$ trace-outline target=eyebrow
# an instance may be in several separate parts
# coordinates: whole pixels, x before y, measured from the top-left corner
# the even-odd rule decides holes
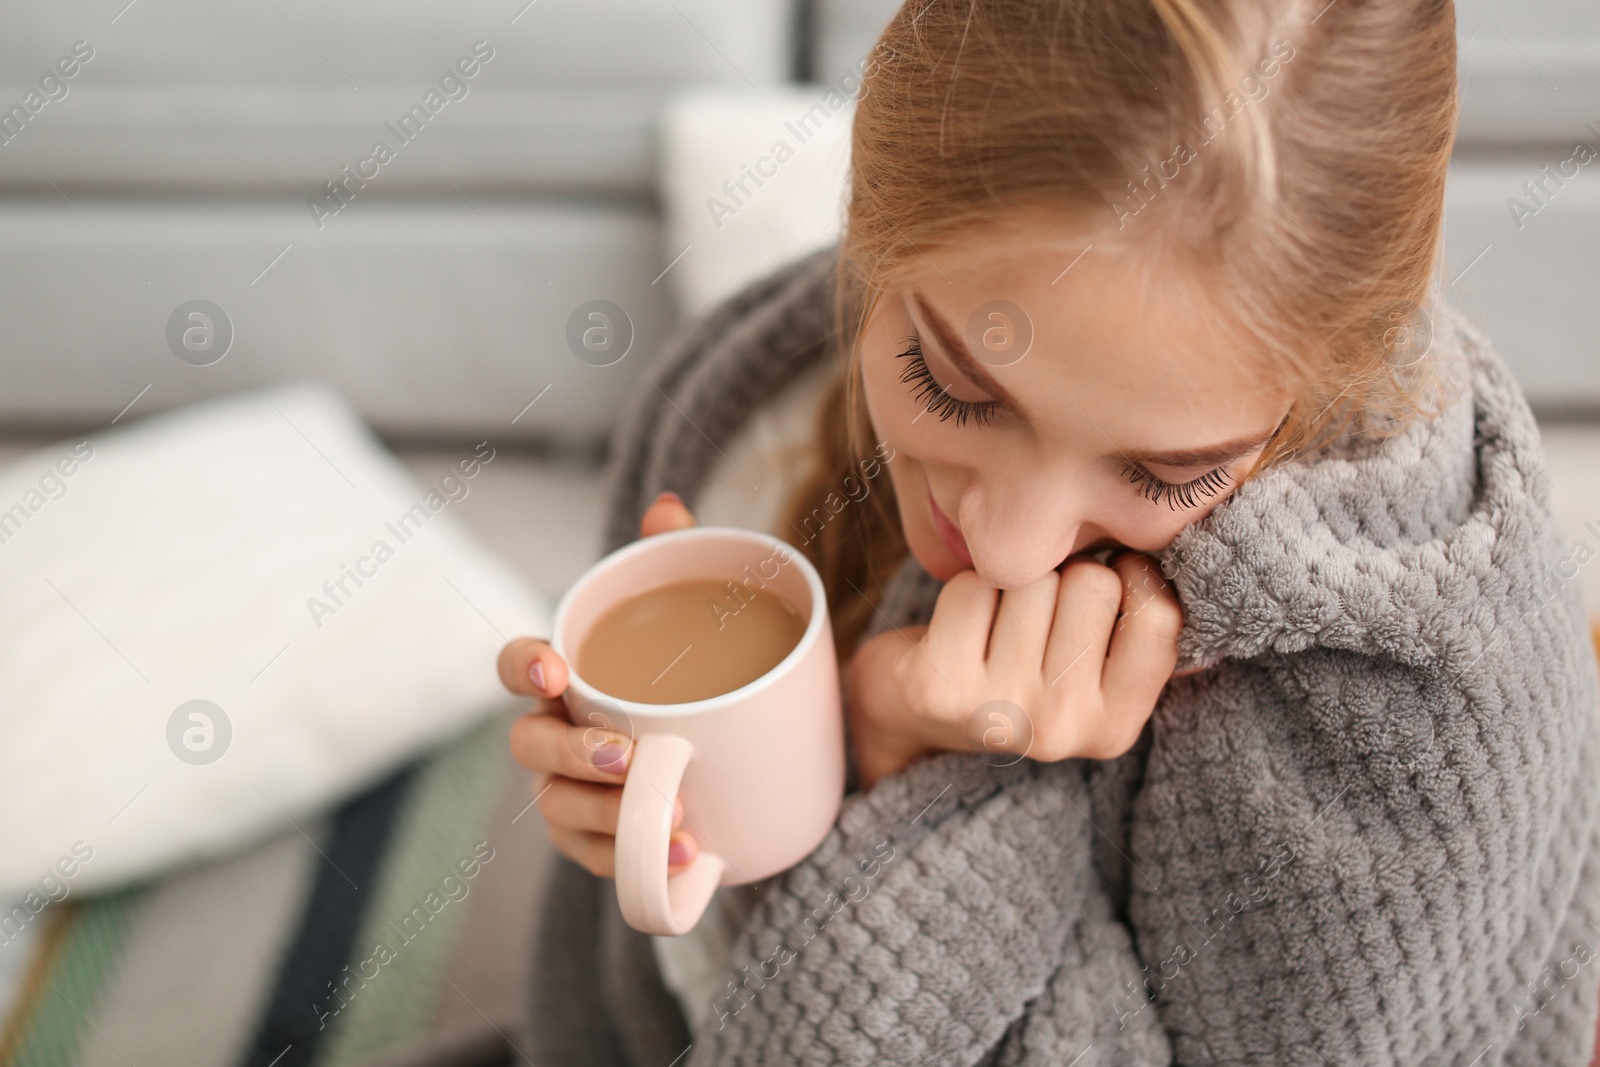
[[[1271,431],[1200,448],[1172,450],[1117,449],[1124,459],[1134,462],[1179,468],[1214,466],[1261,449],[1274,439],[1287,421],[1287,416]],[[1014,398],[979,363],[949,325],[924,299],[920,293],[912,292],[910,298],[927,320],[944,352],[971,381],[1016,411],[1019,407]]]
[[[1264,447],[1275,437],[1287,421],[1287,417],[1269,432],[1201,448],[1165,451],[1147,450],[1127,450],[1121,452],[1124,458],[1132,461],[1180,468],[1206,466],[1213,466],[1238,457],[1255,452]]]
[[[1020,407],[1013,396],[1000,385],[998,381],[981,366],[961,339],[919,293],[911,292],[911,299],[927,320],[941,348],[962,373],[978,386],[1015,411]]]

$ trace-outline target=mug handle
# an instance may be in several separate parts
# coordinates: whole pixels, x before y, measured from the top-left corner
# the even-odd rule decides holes
[[[622,914],[630,926],[649,934],[672,936],[685,934],[696,925],[720,881],[726,862],[706,849],[706,842],[688,868],[668,878],[668,852],[674,799],[692,753],[691,743],[670,733],[640,737],[624,783],[615,845],[616,889]]]

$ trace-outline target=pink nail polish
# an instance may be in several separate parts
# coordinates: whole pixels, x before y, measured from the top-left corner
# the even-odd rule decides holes
[[[546,685],[546,681],[544,669],[540,660],[535,660],[530,666],[528,670],[529,677],[534,686],[538,689],[543,690]]]
[[[683,504],[682,498],[676,493],[670,490],[664,490],[658,496],[658,500],[666,499],[681,505]]]
[[[680,838],[675,837],[670,841],[668,857],[669,866],[676,866],[687,862],[690,858],[690,847],[687,841]]]
[[[620,744],[608,742],[593,751],[590,758],[593,765],[600,769],[609,773],[620,774],[626,769],[627,749]]]

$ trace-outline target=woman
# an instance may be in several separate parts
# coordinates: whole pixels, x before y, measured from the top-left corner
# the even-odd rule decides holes
[[[1588,1063],[1593,1046],[1600,967],[1595,664],[1573,584],[1552,576],[1561,552],[1550,523],[1537,433],[1525,402],[1485,340],[1431,292],[1455,113],[1454,25],[1448,0],[916,0],[897,14],[880,38],[855,119],[846,234],[837,250],[821,252],[741,292],[671,345],[617,436],[617,483],[609,545],[694,521],[674,490],[694,499],[732,431],[819,359],[838,366],[814,439],[816,465],[788,512],[785,534],[815,562],[824,577],[843,664],[853,777],[843,812],[826,842],[798,867],[757,887],[721,890],[718,909],[661,961],[699,951],[716,987],[661,973],[648,939],[621,927],[610,892],[618,784],[626,779],[629,739],[573,727],[560,710],[567,666],[541,639],[513,641],[499,665],[511,690],[542,699],[512,731],[512,752],[531,769],[561,862],[541,929],[533,1058],[540,1063]],[[686,863],[698,845],[691,826],[676,833],[674,859]]]

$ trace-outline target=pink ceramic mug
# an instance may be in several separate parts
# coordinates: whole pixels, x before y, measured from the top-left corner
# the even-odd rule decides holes
[[[604,557],[576,581],[556,607],[551,644],[569,666],[569,687],[564,697],[573,723],[626,731],[635,741],[623,791],[616,845],[616,888],[623,917],[632,927],[651,934],[681,935],[694,927],[716,887],[754,882],[791,867],[818,846],[836,819],[842,800],[845,769],[844,738],[837,663],[823,587],[812,564],[792,546],[766,533],[730,527],[694,527],[643,538]],[[575,653],[600,615],[622,600],[657,586],[694,578],[720,579],[783,596],[808,619],[801,641],[777,666],[756,680],[729,692],[685,704],[649,704],[615,698],[594,688],[576,670]],[[668,878],[668,850],[675,795],[683,798],[684,828],[696,837],[701,851],[688,868]]]

